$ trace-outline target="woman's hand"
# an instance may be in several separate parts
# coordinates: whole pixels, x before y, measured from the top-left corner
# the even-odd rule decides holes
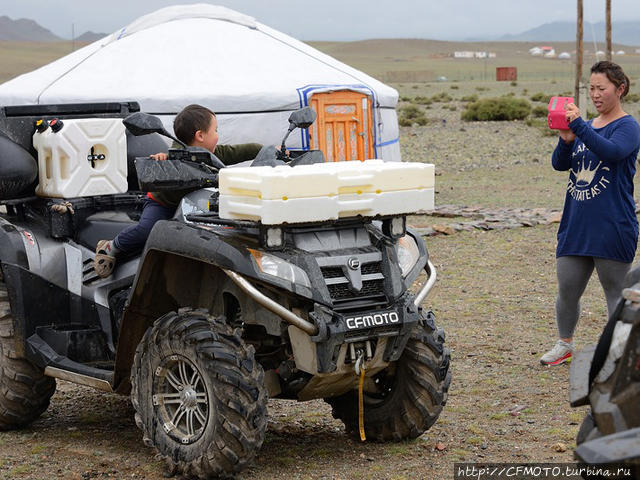
[[[168,159],[168,154],[166,153],[159,153],[151,155],[149,157],[155,160],[159,160],[163,161]]]
[[[566,144],[570,144],[575,140],[576,136],[571,130],[559,130],[559,135]]]
[[[579,108],[573,103],[569,103],[566,107],[566,114],[565,114],[567,122],[570,123],[577,118],[581,116]]]

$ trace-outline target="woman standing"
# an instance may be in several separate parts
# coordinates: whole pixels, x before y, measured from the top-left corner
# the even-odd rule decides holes
[[[551,350],[544,354],[540,360],[543,365],[558,365],[571,360],[573,349],[573,335],[580,313],[580,299],[595,267],[606,297],[609,316],[613,313],[619,299],[624,278],[634,257],[638,238],[638,223],[635,211],[633,178],[636,170],[635,164],[640,146],[640,127],[632,116],[623,111],[621,100],[629,91],[630,81],[618,64],[602,60],[591,67],[590,97],[598,113],[597,117],[587,122],[582,120],[578,107],[573,104],[567,105],[566,116],[571,130],[560,130],[560,138],[552,156],[552,165],[555,170],[570,172],[562,218],[558,232],[557,261],[558,294],[556,302],[556,317],[559,339]]]

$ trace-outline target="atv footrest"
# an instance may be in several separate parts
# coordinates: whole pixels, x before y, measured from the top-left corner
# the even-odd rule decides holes
[[[36,333],[29,337],[26,342],[31,358],[36,359],[36,363],[42,368],[51,367],[69,372],[71,372],[109,382],[113,382],[113,370],[107,370],[88,365],[72,360],[66,356],[58,353]]]
[[[105,334],[99,327],[95,327],[79,324],[64,324],[37,328],[36,332],[41,339],[45,342],[58,354],[69,358],[70,360],[81,363],[97,362],[111,360]]]

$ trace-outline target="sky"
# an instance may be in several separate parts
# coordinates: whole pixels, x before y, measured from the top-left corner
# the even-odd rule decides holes
[[[344,41],[374,38],[420,38],[444,40],[459,40],[500,36],[504,34],[516,34],[552,21],[576,21],[577,0],[325,0],[313,2],[298,0],[216,0],[208,3],[222,5],[254,17],[257,21],[302,40],[333,40]],[[6,15],[13,19],[30,18],[62,38],[71,38],[73,30],[77,36],[89,30],[98,33],[112,33],[141,16],[166,6],[199,3],[195,1],[165,0],[110,0],[104,1],[82,0],[0,0],[0,16]],[[640,20],[639,0],[612,0],[612,21]],[[593,22],[604,21],[605,0],[584,0],[584,21]]]

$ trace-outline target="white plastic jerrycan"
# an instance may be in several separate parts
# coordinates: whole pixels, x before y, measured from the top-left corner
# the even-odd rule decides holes
[[[120,118],[88,118],[80,119],[50,120],[48,128],[38,128],[33,136],[33,144],[38,154],[39,183],[36,190],[38,196],[68,198],[122,193],[127,191],[127,158],[125,129]]]

